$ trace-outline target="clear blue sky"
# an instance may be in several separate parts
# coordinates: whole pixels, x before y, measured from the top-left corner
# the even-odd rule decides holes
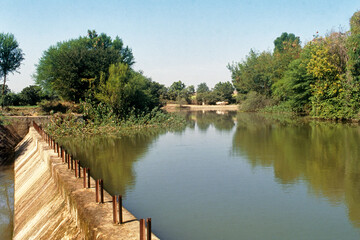
[[[295,33],[305,44],[318,31],[320,35],[325,35],[329,30],[349,29],[349,19],[355,11],[360,10],[360,2],[356,0],[240,0],[236,1],[224,0],[215,1],[209,0],[183,0],[179,1],[161,0],[138,1],[134,0],[121,1],[64,0],[60,1],[48,0],[37,1],[23,0],[0,0],[0,32],[9,32],[14,34],[25,54],[25,58],[19,74],[9,75],[9,88],[18,93],[23,88],[34,83],[31,76],[35,70],[35,66],[44,51],[58,42],[86,35],[88,29],[94,29],[99,33],[104,32],[112,37],[119,36],[133,51],[136,60],[135,69],[144,71],[145,75],[169,87],[172,82],[180,80],[187,85],[197,85],[202,82],[206,82],[210,88],[220,81],[230,81],[230,73],[226,67],[228,63],[242,61],[251,48],[261,51],[273,49],[273,40],[284,32]]]

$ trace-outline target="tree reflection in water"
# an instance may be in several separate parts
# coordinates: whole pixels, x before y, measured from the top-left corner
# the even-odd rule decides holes
[[[348,208],[348,217],[356,227],[360,227],[360,150],[359,146],[360,138],[360,127],[349,124],[311,121],[298,118],[270,118],[265,115],[251,114],[238,114],[238,122],[236,132],[233,138],[233,152],[240,155],[245,155],[252,167],[273,167],[276,179],[282,184],[293,184],[299,181],[307,181],[310,193],[317,197],[325,198],[333,204],[345,202]]]

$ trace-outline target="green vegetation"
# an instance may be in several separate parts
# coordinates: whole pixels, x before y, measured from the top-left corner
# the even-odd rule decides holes
[[[111,64],[122,63],[126,64],[130,67],[134,62],[134,58],[130,47],[124,47],[123,41],[117,36],[113,41],[110,37],[103,33],[99,35],[94,31],[88,30],[88,36],[63,42],[59,42],[45,51],[37,66],[36,73],[34,77],[37,83],[47,92],[60,97],[65,100],[77,102],[81,99],[83,99],[100,85],[100,74],[104,73],[106,79],[108,71]]]
[[[24,88],[21,92],[16,94],[9,89],[7,85],[5,85],[4,90],[4,94],[3,98],[0,99],[0,102],[5,106],[33,106],[37,105],[41,102],[47,100],[54,100],[55,98],[49,95],[44,93],[44,92],[40,86],[32,85],[29,86]]]
[[[246,111],[257,111],[263,109],[271,111],[292,111],[326,119],[351,119],[358,118],[360,107],[360,21],[360,10],[350,18],[350,32],[332,32],[324,37],[316,35],[313,40],[301,47],[299,38],[293,34],[284,33],[274,41],[274,48],[273,52],[266,51],[259,53],[252,49],[244,61],[227,65],[231,72],[233,84],[239,93],[238,99],[242,104],[242,109]]]
[[[122,40],[117,36],[114,41],[104,33],[99,35],[94,31],[88,31],[88,36],[57,43],[45,51],[37,66],[37,70],[34,76],[37,84],[42,87],[45,93],[51,96],[51,99],[43,99],[39,104],[44,111],[68,113],[64,115],[55,113],[53,123],[49,125],[48,130],[51,134],[58,136],[69,135],[107,134],[111,133],[117,134],[144,128],[172,128],[184,125],[184,119],[163,112],[159,109],[167,92],[164,86],[143,75],[141,71],[137,72],[132,69],[134,59],[131,49],[123,46]],[[180,90],[176,88],[171,94],[177,98],[180,97]],[[189,95],[194,92],[193,88],[189,87],[185,89]],[[69,113],[76,112],[83,114],[81,118]],[[29,89],[24,89],[22,93],[29,97]]]
[[[24,55],[19,47],[19,45],[15,38],[13,34],[7,33],[0,33],[0,78],[3,77],[2,92],[2,97],[1,104],[3,109],[4,105],[5,90],[6,82],[6,78],[9,73],[12,73],[17,70],[20,66],[20,65],[24,58]]]

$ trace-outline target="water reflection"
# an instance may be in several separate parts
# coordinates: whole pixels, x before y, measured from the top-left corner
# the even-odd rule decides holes
[[[11,165],[9,166],[0,166],[0,233],[1,239],[12,239],[13,222],[13,218],[14,192],[14,181],[13,179],[14,175],[13,170],[13,166]]]
[[[360,227],[360,150],[359,146],[360,138],[360,127],[347,124],[341,124],[325,122],[309,122],[299,119],[270,119],[264,116],[253,114],[239,114],[237,118],[238,122],[235,134],[233,138],[233,152],[241,156],[245,156],[253,167],[272,167],[278,182],[288,185],[302,181],[306,181],[310,194],[320,198],[325,198],[333,204],[338,204],[345,202],[348,208],[348,217],[356,227]]]
[[[60,143],[64,145],[75,158],[75,159],[80,160],[82,166],[89,167],[91,170],[91,175],[95,178],[103,178],[105,188],[112,194],[125,194],[127,190],[131,189],[135,181],[135,174],[133,170],[134,163],[145,154],[150,146],[157,138],[160,133],[158,132],[146,131],[147,132],[138,133],[132,136],[112,137],[102,137],[80,138],[76,139],[70,138],[61,139]]]
[[[159,136],[166,133],[165,130],[146,130],[137,133],[131,136],[105,137],[75,138],[70,137],[64,138],[59,141],[77,160],[80,160],[82,166],[91,168],[91,175],[95,178],[102,178],[106,189],[112,194],[119,194],[126,195],[126,192],[132,188],[135,182],[136,174],[133,169],[135,163],[146,154],[149,149]],[[221,112],[221,114],[214,111],[204,112],[184,112],[178,113],[185,117],[188,121],[187,128],[195,128],[196,123],[201,131],[206,131],[212,124],[218,131],[229,131],[235,126],[234,119],[236,116],[236,112]],[[175,134],[183,135],[184,129],[178,129]]]
[[[210,126],[214,126],[217,130],[222,131],[228,131],[232,130],[235,125],[234,120],[236,116],[236,111],[197,111],[193,112],[187,111],[189,112],[184,112],[178,113],[183,115],[188,121],[188,122],[192,123],[191,127],[193,128],[195,125],[195,121],[199,130],[205,133]]]

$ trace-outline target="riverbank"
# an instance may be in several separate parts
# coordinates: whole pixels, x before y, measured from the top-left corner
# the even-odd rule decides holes
[[[239,110],[239,105],[194,105],[181,105],[181,108],[179,104],[168,104],[162,108],[168,112],[175,112],[180,110],[191,111],[235,111]]]

